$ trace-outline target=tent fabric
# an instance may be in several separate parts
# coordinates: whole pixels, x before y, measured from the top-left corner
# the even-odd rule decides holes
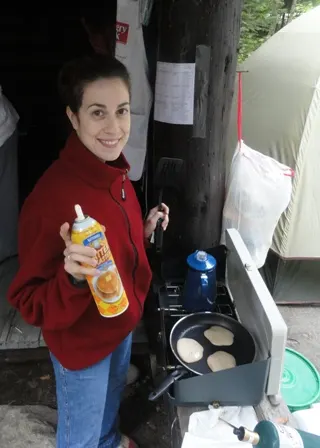
[[[13,133],[0,148],[0,235],[0,263],[6,259],[17,254],[18,236],[19,195],[18,186],[18,165],[17,161],[18,153],[18,132],[16,129]]]
[[[19,116],[17,112],[12,105],[5,96],[2,91],[2,87],[0,85],[0,147],[4,145],[4,144],[14,132],[17,124],[19,120]]]
[[[19,264],[17,256],[8,258],[0,263],[0,347],[4,337],[3,330],[5,329],[5,325],[8,319],[10,312],[12,312],[12,308],[7,299],[7,291],[11,282],[16,274],[18,270]]]
[[[0,263],[7,258],[17,254],[17,241],[18,211],[18,166],[17,162],[18,140],[17,124],[19,120],[19,116],[14,107],[2,92],[2,89],[0,85],[0,218]]]
[[[275,302],[281,304],[295,304],[299,305],[308,303],[311,304],[318,305],[320,301],[320,279],[319,275],[320,269],[320,260],[291,260],[287,261],[279,260],[274,286],[273,295]]]
[[[249,72],[243,73],[243,138],[246,144],[260,152],[274,158],[280,162],[291,167],[295,172],[291,202],[286,212],[282,215],[275,232],[271,249],[284,259],[311,259],[320,258],[320,175],[320,23],[320,6],[297,18],[270,38],[238,68]],[[236,86],[232,109],[228,140],[227,169],[229,169],[237,140],[237,88]]]

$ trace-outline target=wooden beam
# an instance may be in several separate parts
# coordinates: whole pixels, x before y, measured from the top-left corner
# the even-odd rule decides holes
[[[158,61],[173,63],[196,63],[194,125],[178,125],[155,121],[154,137],[155,145],[155,161],[164,156],[181,158],[185,160],[186,175],[181,194],[173,198],[164,197],[171,207],[171,224],[165,238],[165,252],[177,251],[179,243],[180,250],[190,251],[196,248],[206,248],[218,244],[220,238],[221,220],[225,189],[225,159],[226,137],[235,78],[242,6],[242,0],[184,0],[162,0],[160,4],[159,47]]]

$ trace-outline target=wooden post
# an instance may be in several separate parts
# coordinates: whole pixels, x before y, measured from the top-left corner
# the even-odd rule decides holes
[[[158,61],[173,63],[196,63],[194,125],[178,125],[154,121],[155,163],[163,156],[181,158],[185,160],[186,175],[181,193],[176,199],[163,195],[171,210],[171,223],[165,235],[165,254],[175,251],[189,252],[197,248],[206,248],[219,244],[221,228],[221,218],[225,189],[225,162],[226,136],[235,78],[242,6],[242,0],[162,0],[159,4],[159,46]]]

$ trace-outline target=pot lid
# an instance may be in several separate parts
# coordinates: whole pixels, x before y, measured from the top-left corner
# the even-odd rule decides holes
[[[198,250],[188,256],[187,259],[187,263],[189,267],[195,270],[203,272],[206,272],[215,268],[217,263],[215,258],[209,254],[204,251]]]
[[[290,348],[286,348],[284,368],[281,385],[281,392],[286,403],[291,411],[299,410],[308,408],[319,399],[320,393],[320,377],[318,371],[312,363],[300,353]]]

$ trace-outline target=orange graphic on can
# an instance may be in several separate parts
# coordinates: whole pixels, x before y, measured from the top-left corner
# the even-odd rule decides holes
[[[101,226],[97,221],[89,216],[84,216],[80,206],[76,204],[75,208],[77,216],[72,226],[71,239],[74,244],[82,244],[94,248],[97,252],[96,257],[98,262],[96,268],[100,271],[99,275],[86,277],[92,294],[100,314],[104,317],[109,318],[119,316],[128,309],[129,302],[111,252],[107,239]]]

